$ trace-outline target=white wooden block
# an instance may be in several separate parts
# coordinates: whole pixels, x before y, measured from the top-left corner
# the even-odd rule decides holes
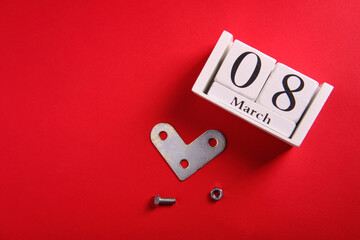
[[[214,82],[209,90],[208,95],[218,100],[227,105],[236,111],[240,112],[252,120],[262,124],[274,130],[279,133],[283,134],[284,136],[289,137],[292,133],[295,127],[295,123],[275,113],[270,110],[227,88],[218,83]]]
[[[254,101],[257,97],[269,75],[275,66],[276,60],[253,48],[237,40],[235,40],[223,62],[215,78],[215,81]]]
[[[275,68],[271,74],[259,95],[256,102],[270,109],[280,115],[296,123],[298,122],[313,96],[319,84],[314,80],[300,73],[281,63],[277,63]]]
[[[200,73],[194,85],[193,86],[192,91],[198,94],[203,97],[205,97],[205,92],[207,92],[211,85],[220,66],[229,50],[233,43],[233,38],[232,34],[224,30],[220,37],[210,55],[208,59]],[[211,79],[211,81],[208,80]]]
[[[315,93],[313,98],[305,112],[302,117],[300,122],[297,123],[297,126],[294,132],[289,140],[292,145],[296,146],[300,146],[317,117],[328,98],[332,91],[334,87],[329,84],[325,83],[322,83],[318,88]]]
[[[313,98],[307,108],[300,121],[296,125],[296,127],[290,138],[283,135],[264,125],[259,122],[254,120],[247,116],[247,113],[235,110],[234,108],[213,97],[208,95],[209,89],[214,82],[215,76],[229,50],[233,43],[233,38],[232,34],[226,31],[223,31],[207,61],[193,86],[192,91],[199,96],[209,101],[251,124],[281,140],[289,144],[290,145],[299,147],[307,135],[311,127],[334,88],[330,84],[324,83],[319,86]]]

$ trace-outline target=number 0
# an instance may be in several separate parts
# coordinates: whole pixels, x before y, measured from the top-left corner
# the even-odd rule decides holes
[[[254,82],[258,75],[260,71],[261,65],[261,61],[259,57],[256,53],[250,52],[244,52],[237,58],[232,67],[231,72],[231,80],[235,86],[239,87],[240,88],[245,88],[249,86]],[[249,55],[250,54],[254,54],[257,58],[257,62],[254,70],[248,81],[244,84],[240,86],[236,84],[235,80],[235,76],[238,68],[241,63],[245,57]]]

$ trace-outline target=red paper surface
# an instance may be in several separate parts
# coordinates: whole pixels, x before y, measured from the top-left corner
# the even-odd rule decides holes
[[[358,61],[360,36],[359,1],[107,1],[5,1],[0,3],[0,239],[292,239],[360,239],[360,212],[359,109],[360,86]],[[227,30],[240,40],[321,83],[326,82],[334,86],[334,90],[300,148],[293,148],[192,93],[191,88],[223,30]],[[158,122],[167,122],[173,125],[188,144],[209,128],[220,130],[227,138],[228,145],[224,152],[184,182],[180,182],[150,141],[150,131]],[[170,207],[152,208],[152,198],[156,192],[165,197],[176,197],[177,203]],[[223,188],[224,196],[219,202],[210,202],[209,193],[215,186]]]

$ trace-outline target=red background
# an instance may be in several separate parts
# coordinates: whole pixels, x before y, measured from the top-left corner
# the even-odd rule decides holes
[[[360,88],[358,58],[360,54],[360,6],[359,1],[134,1],[10,1],[2,0],[0,6],[0,239],[295,239],[360,239],[360,212],[359,109]],[[334,90],[300,148],[293,148],[230,114],[192,93],[191,88],[223,30],[229,31],[238,39],[320,82],[327,82],[334,86]],[[208,129],[218,129],[227,136],[228,145],[224,152],[184,182],[180,182],[150,142],[150,130],[158,122],[168,122],[174,126],[186,142],[190,142]],[[152,208],[152,198],[156,192],[166,197],[177,197],[177,203],[170,207]],[[215,203],[209,200],[209,192],[215,185],[225,190],[223,199]]]

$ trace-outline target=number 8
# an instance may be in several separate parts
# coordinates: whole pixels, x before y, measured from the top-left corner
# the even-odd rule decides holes
[[[282,83],[285,91],[281,91],[276,93],[272,98],[272,102],[274,106],[283,111],[290,111],[295,108],[296,102],[294,96],[292,93],[301,91],[304,87],[304,83],[303,79],[296,75],[292,74],[287,74],[283,79]],[[285,109],[281,108],[277,105],[277,100],[280,95],[282,94],[285,93],[288,97],[290,102],[289,107]],[[295,77],[299,79],[300,80],[300,84],[298,88],[293,90],[290,89],[288,85],[288,79],[291,77]]]

